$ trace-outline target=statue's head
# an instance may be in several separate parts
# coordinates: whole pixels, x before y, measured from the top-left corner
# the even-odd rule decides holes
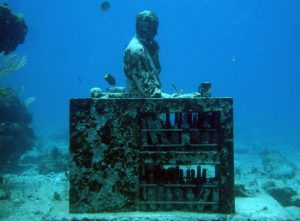
[[[147,40],[152,40],[155,36],[157,33],[158,25],[159,23],[158,18],[153,12],[149,11],[143,11],[139,13],[136,18],[136,32],[138,36],[138,37],[143,38]]]

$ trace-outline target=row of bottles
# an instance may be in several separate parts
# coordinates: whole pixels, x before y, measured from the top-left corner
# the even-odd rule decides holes
[[[219,112],[195,112],[185,113],[177,112],[173,113],[167,112],[163,114],[161,114],[161,116],[164,121],[164,128],[167,129],[215,129],[219,127]]]
[[[176,144],[180,145],[199,144],[217,144],[219,141],[218,119],[219,119],[217,112],[194,113],[175,113],[171,114],[169,112],[159,115],[165,115],[165,119],[161,116],[159,119],[154,116],[147,116],[142,119],[142,145],[161,145]]]
[[[196,211],[200,212],[206,210],[212,210],[217,211],[219,198],[219,184],[218,179],[214,177],[210,177],[209,173],[212,173],[211,169],[208,169],[201,165],[181,166],[170,166],[146,165],[140,168],[140,194],[141,210],[167,211],[172,210],[181,210]],[[219,173],[217,171],[218,166],[214,168],[215,175]]]
[[[211,177],[207,177],[207,168],[201,168],[198,164],[195,169],[191,168],[185,168],[178,166],[165,168],[159,165],[147,165],[140,168],[140,182],[146,184],[186,184],[199,185],[203,184],[207,182],[212,182],[215,176]],[[218,175],[217,171],[215,168],[214,175]]]
[[[153,132],[156,133],[150,132],[143,132],[142,137],[142,145],[150,146],[153,145],[166,145],[170,144],[174,145],[175,148],[177,143],[180,147],[180,145],[199,144],[218,144],[220,139],[219,133],[210,131],[205,131],[201,132],[197,131],[183,132],[171,131],[167,132],[162,131],[158,132]]]
[[[141,187],[140,192],[140,202],[148,202],[149,207],[153,210],[162,209],[169,209],[176,206],[176,202],[183,204],[182,203],[184,202],[191,208],[195,206],[202,207],[207,203],[211,203],[218,202],[219,198],[219,187],[211,187],[211,188],[196,186],[198,187],[190,187],[186,188],[180,187],[161,186],[157,185],[159,186]],[[192,204],[188,205],[189,201]]]

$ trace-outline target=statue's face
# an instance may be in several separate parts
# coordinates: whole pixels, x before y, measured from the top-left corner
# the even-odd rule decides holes
[[[138,34],[142,37],[150,40],[154,38],[157,33],[158,26],[157,22],[154,22],[147,19],[147,20],[142,21],[139,26]]]
[[[158,19],[156,15],[154,13],[150,12],[146,11],[148,12],[143,12],[138,15],[137,20],[136,29],[137,33],[140,37],[148,40],[152,40],[155,36],[157,34],[158,24]]]

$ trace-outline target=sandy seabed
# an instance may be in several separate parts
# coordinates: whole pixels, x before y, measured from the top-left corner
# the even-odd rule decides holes
[[[285,221],[289,220],[294,221],[300,221],[300,207],[296,206],[283,206],[263,188],[268,183],[273,182],[278,186],[282,185],[291,187],[300,195],[300,164],[297,160],[299,156],[294,156],[297,168],[293,177],[285,180],[278,180],[270,178],[264,171],[260,154],[255,151],[250,152],[244,149],[235,152],[235,166],[236,168],[235,183],[241,185],[245,185],[246,196],[240,197],[236,197],[236,213],[227,215],[221,214],[201,214],[197,213],[176,211],[172,212],[140,212],[118,213],[84,214],[69,214],[68,205],[68,195],[69,183],[65,172],[42,174],[38,173],[35,167],[29,168],[20,174],[6,174],[3,176],[6,184],[10,189],[10,197],[0,200],[0,220],[14,221],[57,220],[77,220],[128,221],[132,220],[139,221],[147,220],[148,221],[189,221],[212,220],[223,220],[248,221],[252,220],[261,221],[266,220],[275,221]]]

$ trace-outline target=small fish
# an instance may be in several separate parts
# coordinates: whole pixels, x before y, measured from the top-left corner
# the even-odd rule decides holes
[[[116,80],[115,79],[111,74],[107,73],[104,75],[104,79],[111,85],[115,85],[116,84]]]
[[[25,106],[27,107],[31,104],[35,102],[35,97],[28,97],[24,102]]]
[[[110,3],[109,2],[105,0],[105,2],[104,0],[100,6],[101,11],[104,12],[108,11],[110,8]]]

